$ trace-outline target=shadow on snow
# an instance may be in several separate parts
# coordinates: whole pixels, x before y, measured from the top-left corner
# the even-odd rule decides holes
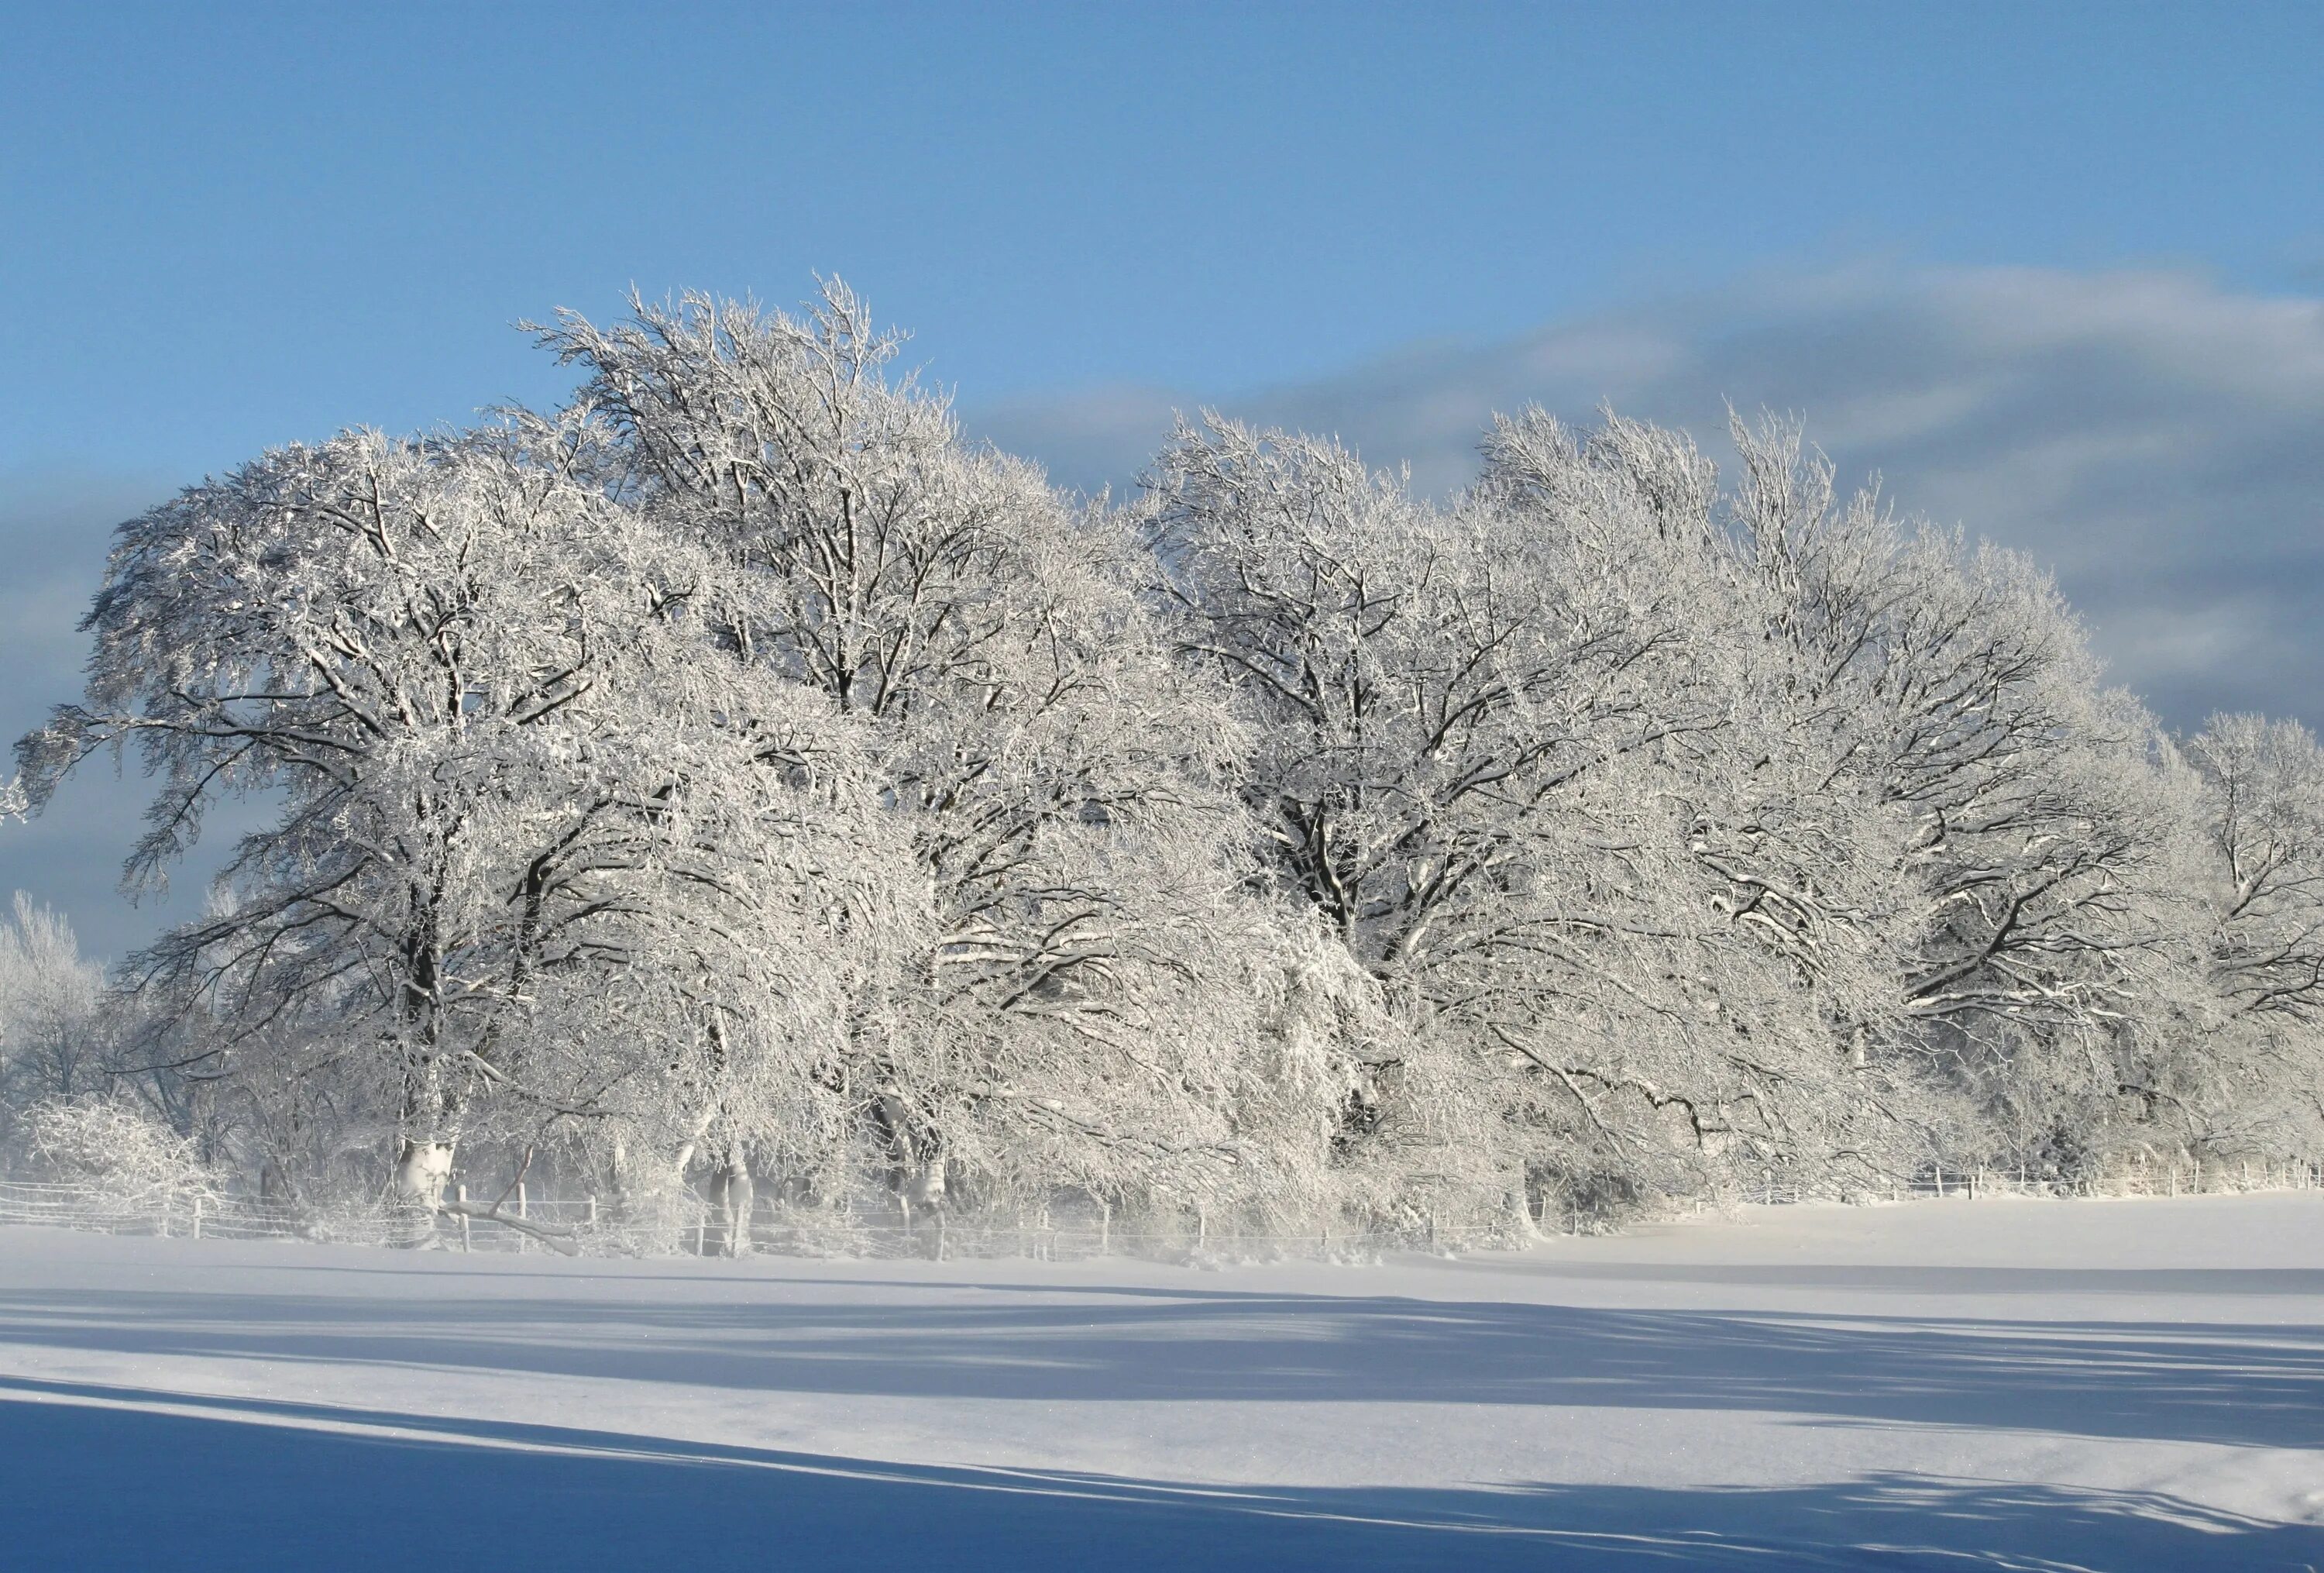
[[[1168,1288],[1093,1289],[1064,1284],[881,1282],[886,1292],[921,1287],[965,1297],[913,1303],[860,1297],[864,1282],[723,1279],[733,1298],[674,1303],[614,1293],[456,1297],[97,1291],[0,1292],[0,1341],[20,1346],[143,1354],[399,1365],[683,1383],[755,1392],[1045,1401],[1204,1401],[1437,1402],[1785,1411],[1873,1423],[1939,1424],[2116,1438],[2295,1448],[2324,1447],[2324,1328],[2299,1326],[1622,1309]]]
[[[1885,1476],[1803,1488],[1683,1491],[1604,1486],[1357,1490],[1271,1486],[1204,1488],[1090,1475],[898,1466],[561,1429],[14,1380],[0,1383],[0,1524],[17,1566],[195,1573],[327,1568],[354,1573],[433,1567],[632,1570],[707,1562],[788,1567],[1103,1568],[1111,1573],[1167,1568],[2015,1568],[2294,1569],[2324,1561],[2324,1531],[2252,1523],[2153,1495]]]

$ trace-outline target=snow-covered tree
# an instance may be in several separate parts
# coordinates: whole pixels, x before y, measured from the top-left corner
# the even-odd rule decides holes
[[[47,1100],[81,1096],[105,1089],[109,1040],[101,1013],[103,978],[99,968],[81,956],[69,922],[20,891],[14,894],[10,921],[0,924],[0,1160],[22,1144],[15,1126],[24,1109]]]
[[[1483,493],[1535,534],[1586,542],[1592,560],[1618,564],[1663,597],[1683,650],[1658,672],[1647,704],[1663,726],[1647,790],[1671,807],[1648,834],[1663,862],[1659,884],[1669,929],[1691,935],[1688,953],[1673,958],[1666,978],[1687,991],[1688,1035],[1669,1041],[1654,1063],[1639,1057],[1653,1037],[1621,1032],[1599,1041],[1600,1107],[1638,1118],[1649,1108],[1675,1108],[1688,1116],[1676,1129],[1699,1152],[1755,1168],[1860,1174],[1887,1162],[1912,1094],[1866,1052],[1900,1013],[1895,974],[1896,829],[1865,794],[1834,788],[1847,774],[1854,745],[1832,734],[1831,697],[1804,690],[1776,629],[1794,615],[1782,588],[1752,570],[1713,467],[1685,435],[1614,417],[1582,434],[1536,411],[1498,423],[1486,439]]]
[[[1678,1184],[1673,1167],[1788,1139],[1770,1101],[1813,1022],[1793,965],[1735,937],[1745,918],[1702,875],[1693,851],[1702,791],[1731,719],[1715,639],[1720,562],[1703,518],[1685,523],[1603,444],[1580,445],[1542,422],[1530,447],[1505,430],[1488,484],[1448,508],[1425,505],[1334,444],[1214,421],[1181,430],[1148,477],[1149,525],[1185,655],[1233,689],[1262,739],[1246,784],[1270,862],[1409,1015],[1408,1039],[1371,1068],[1379,1087],[1347,1112],[1361,1134],[1424,1106],[1448,1116],[1472,1187],[1513,1189],[1529,1170],[1585,1184],[1608,1175]]]
[[[2190,810],[2189,837],[2203,904],[2202,957],[2212,1007],[2160,1054],[2160,1071],[2135,1088],[2150,1107],[2166,1102],[2189,1134],[2208,1145],[2312,1153],[2324,1140],[2324,750],[2304,726],[2248,715],[2216,715],[2184,751],[2197,782]]]
[[[2310,1023],[2324,1021],[2324,752],[2306,726],[2250,715],[2216,716],[2187,750],[2202,780],[2205,840],[2217,883],[2215,902],[2218,931],[2213,952],[2215,977],[2233,1013]]]
[[[156,884],[230,796],[257,808],[205,912],[131,958],[109,1003],[59,921],[23,900],[0,935],[0,1119],[39,1107],[48,1160],[240,1170],[266,1198],[301,1206],[379,1187],[433,1211],[450,1180],[587,1174],[641,1239],[696,1186],[739,1252],[762,1182],[799,1204],[886,1187],[907,1208],[1100,1204],[1287,1221],[1347,1212],[1391,1230],[1784,1175],[1842,1190],[1933,1160],[2079,1165],[2126,1146],[2305,1152],[2324,1127],[2324,753],[2299,726],[2225,717],[2182,747],[2103,677],[2055,588],[2025,559],[1895,517],[1873,489],[1844,496],[1795,423],[1736,424],[1728,478],[1684,434],[1610,416],[1582,430],[1533,410],[1493,423],[1475,486],[1432,503],[1333,442],[1209,420],[1177,430],[1128,507],[1065,496],[1033,466],[964,440],[944,401],[895,369],[899,343],[836,282],[800,317],[694,295],[604,328],[567,313],[539,336],[580,378],[569,408],[415,441],[364,432],[274,451],[124,524],[93,612],[88,692],[23,742],[0,810],[34,812],[93,753],[134,750],[157,783],[127,883]]]
[[[2015,1080],[2075,1082],[2089,1098],[2113,1095],[2114,1057],[2156,1026],[2150,1006],[2169,995],[2184,971],[2188,913],[2165,742],[2141,706],[2102,685],[2080,630],[2046,576],[2020,556],[1930,528],[1904,529],[1868,492],[1840,501],[1830,463],[1804,449],[1796,424],[1736,430],[1742,462],[1732,526],[1748,573],[1772,597],[1766,640],[1784,734],[1832,763],[1821,791],[1874,808],[1903,844],[1894,893],[1904,1023],[1890,1046],[1934,1059],[1997,1096]]]
[[[873,328],[859,300],[835,282],[805,318],[694,296],[669,308],[633,301],[633,319],[604,329],[567,314],[542,339],[586,373],[578,399],[621,434],[612,489],[661,531],[720,564],[722,591],[702,614],[719,648],[863,726],[877,753],[878,801],[909,843],[936,916],[908,987],[852,1023],[846,1051],[815,1078],[834,1097],[833,1132],[863,1141],[908,1203],[933,1203],[964,1180],[995,1196],[1067,1184],[1097,1192],[1263,1198],[1287,1183],[1279,1155],[1239,1135],[1257,1071],[1260,976],[1295,953],[1268,913],[1245,897],[1231,777],[1241,734],[1214,691],[1180,671],[1136,597],[1137,545],[1113,514],[1070,505],[1028,465],[964,443],[943,402],[888,372],[899,341]],[[716,1160],[739,1173],[747,1143]]]
[[[781,697],[752,696],[747,726],[735,724],[724,663],[701,662],[687,603],[696,576],[683,556],[576,477],[591,435],[579,421],[407,443],[364,434],[281,450],[126,524],[89,622],[97,637],[88,695],[22,745],[23,776],[35,804],[92,751],[134,745],[161,782],[128,877],[158,880],[223,794],[270,793],[281,810],[236,848],[208,916],[168,933],[134,963],[142,983],[222,1023],[200,1051],[215,1075],[249,1043],[318,1041],[358,1062],[392,1113],[398,1191],[433,1206],[464,1128],[488,1105],[566,1119],[601,1115],[632,1078],[735,1035],[831,1029],[855,967],[876,957],[884,898],[860,891],[858,874],[878,868],[878,838],[841,782],[859,765],[850,727]]]

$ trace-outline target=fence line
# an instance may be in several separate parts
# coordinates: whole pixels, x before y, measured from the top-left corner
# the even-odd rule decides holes
[[[321,1209],[193,1189],[110,1192],[84,1186],[0,1180],[0,1225],[34,1225],[114,1234],[240,1240],[286,1239],[501,1253],[550,1251],[576,1255],[726,1255],[734,1254],[722,1211],[696,1192],[663,1199],[650,1215],[624,1217],[595,1197],[548,1198],[515,1194],[496,1203],[473,1203],[462,1188],[438,1214],[383,1205]],[[903,1222],[893,1209],[804,1209],[769,1204],[753,1212],[743,1250],[798,1256],[905,1259],[1014,1257],[1062,1261],[1126,1255],[1173,1260],[1264,1258],[1364,1259],[1406,1244],[1441,1250],[1511,1244],[1507,1231],[1442,1228],[1432,1220],[1404,1242],[1342,1227],[1274,1234],[1214,1229],[1199,1214],[1185,1228],[1129,1227],[1093,1209],[1028,1208],[1022,1216],[921,1214]],[[2161,1197],[2324,1189],[2324,1168],[2310,1161],[2134,1161],[2088,1176],[2043,1177],[2025,1167],[1930,1170],[1884,1184],[1805,1187],[1771,1179],[1696,1201],[1695,1210],[1738,1201],[1765,1205],[2012,1196]],[[1552,1203],[1540,1226],[1576,1233],[1601,1221],[1577,1208]]]
[[[438,1215],[384,1206],[323,1211],[210,1194],[109,1196],[85,1187],[0,1180],[0,1225],[37,1225],[112,1234],[234,1239],[281,1238],[503,1253],[547,1251],[591,1255],[729,1255],[724,1215],[708,1199],[688,1193],[644,1217],[622,1217],[595,1198],[527,1198],[527,1206],[473,1202],[456,1194]],[[908,1225],[874,1212],[811,1211],[766,1207],[751,1220],[747,1250],[781,1254],[915,1259],[945,1255],[1067,1260],[1111,1255],[1349,1255],[1377,1248],[1346,1228],[1271,1234],[1218,1230],[1198,1221],[1180,1233],[1128,1228],[1108,1219],[1085,1222],[1030,1212],[1023,1219],[920,1215]]]
[[[1831,1180],[1812,1187],[1769,1179],[1742,1187],[1735,1194],[1738,1199],[1766,1205],[1794,1205],[1809,1201],[1894,1201],[1954,1197],[2017,1196],[2036,1198],[2163,1197],[2324,1189],[2324,1165],[2304,1160],[2155,1160],[2140,1158],[2116,1161],[2098,1171],[2073,1175],[2043,1174],[2027,1165],[1952,1168],[1937,1165],[1914,1177],[1846,1184]]]

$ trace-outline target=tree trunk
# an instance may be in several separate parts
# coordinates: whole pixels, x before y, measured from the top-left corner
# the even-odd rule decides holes
[[[455,1144],[448,1141],[425,1141],[408,1136],[402,1141],[392,1175],[392,1194],[398,1201],[414,1206],[432,1215],[441,1208],[442,1194],[454,1163]]]
[[[899,1191],[907,1205],[933,1209],[942,1207],[947,1191],[945,1160],[939,1156],[915,1171],[908,1172]]]
[[[441,1210],[443,1193],[453,1166],[456,1139],[453,1133],[452,1104],[443,1082],[440,1069],[432,1056],[422,1056],[408,1068],[402,1137],[392,1175],[391,1195],[398,1203],[431,1217]]]
[[[736,1160],[722,1167],[711,1179],[711,1200],[718,1210],[720,1236],[719,1254],[739,1258],[751,1253],[750,1229],[755,1198],[755,1184],[746,1163]]]

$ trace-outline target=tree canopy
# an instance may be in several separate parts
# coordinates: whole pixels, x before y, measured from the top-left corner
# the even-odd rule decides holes
[[[2305,1155],[2324,1130],[2324,753],[2298,724],[2236,715],[2180,739],[2105,680],[2072,614],[2034,563],[1846,493],[1795,424],[1736,422],[1728,477],[1687,436],[1608,414],[1588,430],[1520,411],[1480,434],[1481,477],[1459,496],[1430,501],[1333,441],[1203,417],[1181,423],[1128,500],[1067,496],[1031,465],[964,440],[944,401],[894,369],[899,344],[837,283],[798,317],[693,295],[603,328],[567,313],[536,333],[578,376],[569,405],[412,440],[363,431],[269,452],[124,524],[92,609],[88,689],[19,745],[18,800],[34,812],[94,754],[132,750],[155,786],[125,883],[161,882],[226,798],[263,804],[200,918],[164,933],[101,988],[52,921],[23,902],[0,944],[0,1142],[20,1129],[112,1130],[22,1117],[70,1098],[142,1099],[208,1173],[301,1197],[379,1185],[424,1212],[467,1165],[535,1154],[641,1207],[690,1183],[747,1212],[763,1189],[805,1209],[873,1196],[923,1208],[1043,1200],[1402,1229],[1445,1215],[1520,1230],[1557,1202],[1698,1195],[1772,1176],[1845,1193],[1935,1161],[2074,1170],[2130,1149]]]

